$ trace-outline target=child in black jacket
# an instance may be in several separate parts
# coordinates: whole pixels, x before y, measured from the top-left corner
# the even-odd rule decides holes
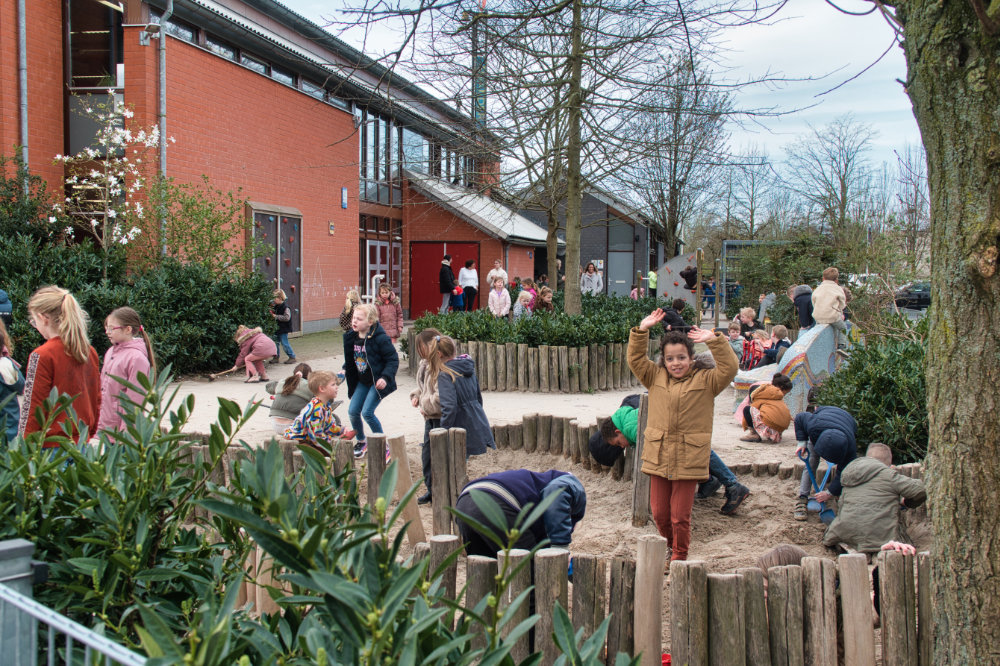
[[[379,323],[375,305],[363,304],[355,307],[350,330],[344,336],[345,363],[344,367],[350,401],[348,412],[352,427],[356,431],[357,441],[354,448],[355,457],[363,457],[367,449],[364,422],[376,433],[385,433],[374,412],[382,398],[396,390],[395,376],[399,365],[398,354],[391,340]]]

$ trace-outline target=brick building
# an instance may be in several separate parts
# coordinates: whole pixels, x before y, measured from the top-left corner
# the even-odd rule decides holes
[[[90,95],[106,95],[109,89],[133,108],[139,126],[157,124],[164,103],[165,134],[176,141],[165,146],[165,174],[180,182],[198,182],[204,174],[220,190],[243,191],[257,236],[273,249],[254,264],[289,293],[296,329],[308,332],[334,327],[347,290],[359,286],[366,295],[380,275],[398,291],[409,314],[419,315],[427,305],[421,294],[437,289],[438,267],[445,251],[492,266],[493,258],[504,257],[514,267],[533,258],[534,248],[544,244],[544,235],[522,234],[469,213],[469,204],[451,206],[447,197],[487,201],[488,175],[497,172],[488,137],[468,116],[390,72],[304,18],[270,0],[65,0],[28,2],[23,17],[14,1],[0,4],[0,149],[9,155],[15,145],[27,144],[28,166],[58,193],[63,187],[63,166],[52,165],[54,155],[72,153],[89,144],[93,129],[74,111]],[[412,187],[403,169],[420,177],[423,188]],[[19,66],[21,36],[26,44],[24,69]],[[489,209],[495,219],[507,218],[501,207]]]

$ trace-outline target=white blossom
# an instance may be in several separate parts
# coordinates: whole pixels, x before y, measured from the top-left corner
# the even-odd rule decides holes
[[[55,223],[57,220],[58,219],[54,216],[50,216],[47,220],[51,223]]]

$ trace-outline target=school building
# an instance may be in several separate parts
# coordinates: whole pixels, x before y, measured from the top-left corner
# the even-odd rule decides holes
[[[254,265],[288,293],[295,329],[310,333],[335,327],[347,289],[359,287],[366,296],[380,275],[398,292],[409,317],[439,307],[438,273],[444,253],[452,254],[455,274],[468,258],[477,262],[484,294],[486,273],[500,257],[511,275],[530,275],[537,250],[545,245],[545,230],[489,198],[489,186],[498,169],[491,136],[463,112],[393,73],[274,0],[30,0],[22,4],[5,0],[0,6],[0,150],[7,155],[23,145],[30,171],[43,177],[53,193],[64,191],[64,166],[52,164],[55,154],[71,154],[90,144],[95,129],[77,112],[90,96],[106,96],[109,90],[134,110],[134,123],[145,128],[160,123],[170,141],[158,150],[162,172],[180,182],[198,183],[204,174],[217,189],[243,192],[256,237],[271,248]]]

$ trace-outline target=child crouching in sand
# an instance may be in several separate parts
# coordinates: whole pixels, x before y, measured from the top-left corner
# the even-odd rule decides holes
[[[628,348],[628,361],[631,371],[649,391],[649,410],[642,461],[642,472],[650,476],[650,502],[654,520],[661,535],[666,538],[671,549],[671,560],[685,560],[688,554],[692,506],[698,484],[708,479],[715,397],[727,387],[739,370],[737,360],[726,338],[711,331],[693,327],[686,335],[672,331],[665,334],[661,342],[661,357],[658,365],[647,357],[649,329],[662,321],[666,315],[662,309],[656,309],[631,331]],[[699,368],[694,365],[694,343],[706,343],[715,361],[715,368]]]

